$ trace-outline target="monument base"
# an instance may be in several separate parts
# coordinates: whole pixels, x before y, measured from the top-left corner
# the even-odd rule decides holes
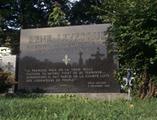
[[[114,100],[123,99],[127,100],[128,99],[128,95],[125,93],[45,93],[42,95],[51,95],[49,96],[54,95],[58,96],[67,95],[73,95],[81,97],[86,98],[97,100],[106,100],[110,101]]]

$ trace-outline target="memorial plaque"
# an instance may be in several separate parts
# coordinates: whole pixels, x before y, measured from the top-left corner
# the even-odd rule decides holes
[[[114,72],[116,68],[116,64],[113,58],[113,54],[109,54],[109,47],[111,48],[107,41],[107,30],[110,26],[110,24],[101,24],[97,25],[88,25],[65,27],[46,28],[32,29],[27,29],[21,30],[20,53],[19,61],[18,82],[18,89],[25,89],[30,90],[37,89],[42,89],[47,92],[58,93],[74,93],[79,92],[79,93],[118,92],[120,91],[120,87],[114,78]]]

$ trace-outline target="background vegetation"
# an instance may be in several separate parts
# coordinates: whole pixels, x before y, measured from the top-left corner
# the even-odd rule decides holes
[[[15,75],[9,72],[6,72],[0,69],[0,93],[3,93],[8,91],[8,88],[12,87],[12,85],[18,84],[17,83],[14,78],[15,78]]]
[[[126,71],[128,68],[132,70],[132,73],[134,73],[135,81],[133,81],[135,93],[139,95],[142,98],[147,97],[156,96],[157,86],[157,70],[156,72],[157,64],[157,10],[157,2],[152,0],[126,0],[128,1],[120,0],[105,0],[101,6],[99,7],[95,7],[96,9],[102,13],[107,13],[101,16],[104,21],[110,21],[111,24],[112,22],[112,28],[111,30],[113,38],[112,37],[113,44],[116,44],[114,52],[118,55],[118,59],[120,64],[119,66],[120,68],[117,73],[118,80],[122,80],[122,78],[126,73]]]

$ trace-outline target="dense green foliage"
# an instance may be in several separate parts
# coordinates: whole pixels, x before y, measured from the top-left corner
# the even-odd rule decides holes
[[[48,21],[49,13],[50,15],[53,8],[52,6],[54,5],[56,0],[44,0],[46,1],[40,0],[1,0],[0,3],[0,46],[6,46],[6,39],[9,38],[10,40],[10,44],[12,45],[8,46],[13,50],[11,51],[15,54],[19,53],[19,45],[20,33],[20,29],[33,28],[46,27],[50,26],[48,25]],[[70,7],[68,3],[70,1],[66,0],[61,0],[57,2],[61,5],[62,10],[67,14],[69,13],[69,7]]]
[[[88,24],[94,24],[98,23],[98,24],[102,23],[101,14],[99,12],[95,11],[94,10],[93,6],[98,6],[102,3],[101,2],[100,0],[79,0],[81,1],[77,2],[74,3],[70,13],[71,13],[70,16],[70,20],[69,20],[72,25]]]
[[[53,6],[52,12],[50,14],[48,18],[48,25],[52,27],[59,26],[63,26],[68,25],[68,20],[66,19],[66,15],[65,14],[61,8],[61,5],[60,4],[56,2]]]
[[[103,14],[101,15],[104,22],[109,21],[112,25],[112,31],[111,29],[113,39],[112,40],[113,44],[115,44],[115,48],[114,52],[118,55],[119,65],[120,68],[117,74],[119,79],[122,80],[122,77],[126,74],[126,70],[129,68],[130,69],[137,74],[135,75],[136,79],[134,83],[134,84],[139,92],[141,97],[149,96],[153,96],[155,95],[157,79],[157,70],[156,72],[157,64],[157,13],[156,15],[157,10],[156,5],[157,7],[157,2],[152,0],[129,0],[125,1],[121,0],[105,0],[102,4],[101,6],[95,7],[97,11],[98,11]]]
[[[123,100],[113,101],[103,101],[89,100],[84,98],[67,96],[68,95],[63,95],[65,96],[52,96],[32,98],[8,98],[0,97],[0,119],[3,120],[156,120],[157,116],[157,101],[156,99],[144,100],[139,100],[127,101]]]

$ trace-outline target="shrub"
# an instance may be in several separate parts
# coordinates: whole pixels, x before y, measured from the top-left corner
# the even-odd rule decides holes
[[[9,87],[10,87],[15,84],[16,84],[16,82],[14,78],[15,78],[13,74],[9,72],[4,72],[1,68],[0,71],[0,93],[3,93],[7,91]]]

